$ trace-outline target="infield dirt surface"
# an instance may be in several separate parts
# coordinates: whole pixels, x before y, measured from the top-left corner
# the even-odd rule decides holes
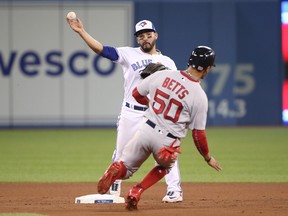
[[[183,215],[208,216],[224,216],[228,215],[255,216],[259,215],[264,216],[284,216],[288,215],[288,183],[182,183],[182,187],[184,191],[184,201],[180,203],[162,203],[161,201],[166,191],[166,185],[163,183],[158,183],[144,192],[138,205],[138,210],[132,212],[125,210],[124,204],[75,204],[75,198],[84,195],[97,193],[97,183],[0,183],[0,213],[36,213],[45,215],[74,216],[86,216],[113,215],[117,216],[136,215],[140,216],[145,215],[154,216]],[[125,196],[134,183],[123,182],[122,187],[122,196]]]

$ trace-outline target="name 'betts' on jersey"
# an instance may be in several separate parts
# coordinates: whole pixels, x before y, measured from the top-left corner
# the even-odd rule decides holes
[[[185,137],[188,129],[194,130],[192,129],[204,130],[206,126],[207,113],[208,109],[208,101],[207,96],[200,84],[200,80],[195,80],[184,71],[167,71],[163,70],[155,73],[146,78],[137,88],[141,95],[145,95],[150,94],[150,109],[146,111],[145,116],[162,128],[166,129],[175,136],[181,138]]]
[[[153,63],[160,63],[164,65],[168,68],[172,70],[177,70],[174,61],[170,58],[160,53],[156,54],[148,54],[143,52],[139,47],[135,48],[129,47],[119,47],[121,48],[116,48],[119,58],[116,62],[120,64],[122,67],[124,78],[124,98],[123,103],[128,102],[134,104],[143,106],[136,101],[132,95],[132,92],[136,85],[138,85],[142,80],[140,76],[140,71],[144,69],[148,64]]]

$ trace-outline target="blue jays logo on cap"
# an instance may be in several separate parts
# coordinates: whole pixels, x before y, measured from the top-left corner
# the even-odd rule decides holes
[[[142,21],[142,22],[138,24],[142,27],[143,27],[148,24],[147,23],[146,21]]]
[[[137,37],[138,32],[144,30],[150,30],[156,32],[156,29],[152,22],[148,20],[141,20],[143,21],[139,21],[135,26],[135,31],[134,35],[136,35]]]

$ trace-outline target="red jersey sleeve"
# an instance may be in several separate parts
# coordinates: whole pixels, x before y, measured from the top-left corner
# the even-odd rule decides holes
[[[203,157],[207,155],[209,152],[208,144],[206,135],[205,130],[199,130],[195,129],[193,130],[192,131],[192,137],[194,141],[194,143],[199,152]]]
[[[132,95],[138,103],[142,104],[143,105],[147,105],[148,107],[149,101],[149,100],[147,96],[142,96],[137,89],[137,88],[136,86],[133,90]]]

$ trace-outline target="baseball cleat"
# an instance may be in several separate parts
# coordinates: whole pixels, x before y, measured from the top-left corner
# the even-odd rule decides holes
[[[111,186],[109,192],[110,195],[120,196],[121,190],[121,180],[116,180]]]
[[[162,200],[162,202],[167,203],[171,203],[182,202],[183,200],[183,196],[181,190],[180,192],[178,191],[168,191],[167,193]]]
[[[141,193],[142,195],[143,190],[141,186],[141,185],[136,184],[138,185],[136,185],[131,189],[130,190],[127,196],[126,203],[126,209],[130,211],[137,210],[137,205],[140,199]]]
[[[108,168],[105,172],[103,176],[99,179],[98,184],[98,191],[100,194],[104,194],[107,193],[107,192],[114,181],[119,177],[121,169],[121,164],[118,162],[113,162]]]
[[[132,196],[127,196],[126,205],[126,209],[130,211],[136,210],[138,209],[137,206],[138,202],[136,198]]]

